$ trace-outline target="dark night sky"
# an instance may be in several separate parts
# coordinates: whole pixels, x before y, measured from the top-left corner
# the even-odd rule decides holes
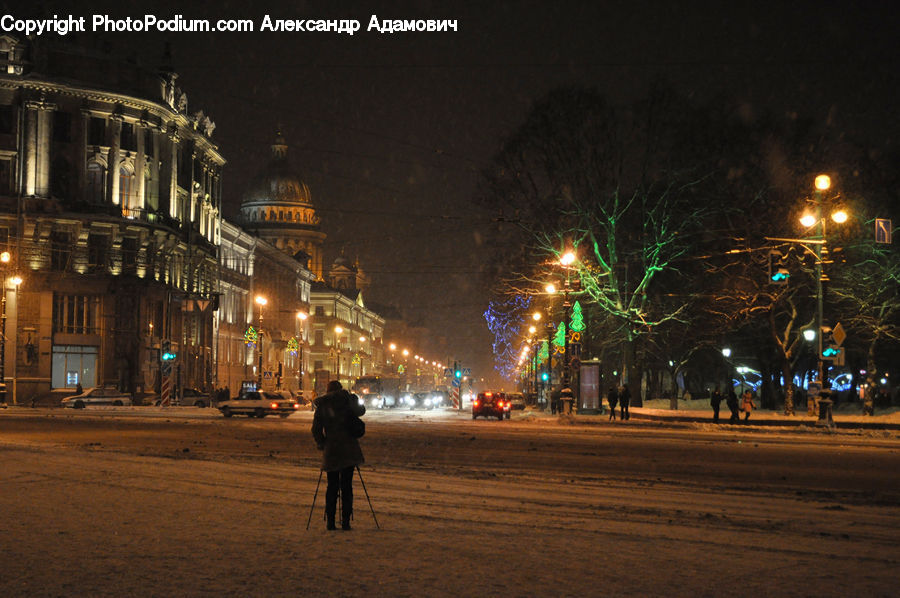
[[[227,1],[215,3],[153,2],[92,2],[89,7],[73,9],[62,3],[43,2],[37,10],[47,15],[72,13],[199,18],[253,18],[258,25],[263,17],[357,19],[363,27],[355,36],[333,33],[256,33],[106,34],[115,47],[134,45],[147,65],[155,66],[164,40],[172,42],[175,66],[194,112],[200,108],[218,124],[214,137],[226,159],[226,216],[235,211],[247,180],[264,165],[273,135],[279,123],[290,144],[293,165],[310,188],[327,235],[328,261],[344,250],[348,257],[357,257],[374,282],[369,298],[401,306],[412,321],[419,319],[438,335],[445,335],[454,357],[460,357],[480,375],[489,375],[490,338],[481,315],[489,298],[477,275],[484,255],[476,233],[490,232],[490,217],[471,204],[479,170],[486,165],[504,137],[523,120],[533,100],[557,86],[567,84],[595,85],[618,104],[640,96],[653,81],[663,79],[700,98],[727,90],[754,108],[798,113],[826,120],[877,148],[896,147],[899,123],[895,94],[900,88],[898,57],[898,20],[888,2],[803,3],[645,2],[339,2],[249,3]],[[385,18],[458,19],[459,32],[386,34],[364,31],[372,14]],[[7,11],[21,18],[34,11],[6,3]]]

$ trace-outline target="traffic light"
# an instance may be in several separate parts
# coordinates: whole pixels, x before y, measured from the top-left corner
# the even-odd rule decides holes
[[[163,340],[160,353],[160,359],[163,361],[173,361],[177,358],[177,354],[171,350],[171,342],[168,340]]]
[[[828,327],[822,327],[822,352],[820,357],[824,360],[830,360],[834,366],[844,365],[845,361],[845,357],[844,348],[839,344],[835,338],[834,331]]]
[[[543,382],[547,382],[549,379],[549,374],[546,372],[542,372],[541,377],[541,378]]]
[[[768,253],[768,280],[769,284],[784,286],[788,284],[790,274],[789,270],[785,267],[785,255],[779,251],[773,250]]]

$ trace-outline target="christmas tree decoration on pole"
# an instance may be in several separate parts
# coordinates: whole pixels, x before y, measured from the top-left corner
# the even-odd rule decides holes
[[[585,326],[580,302],[576,300],[572,308],[572,312],[570,322],[570,329],[574,332],[580,332],[585,330]]]

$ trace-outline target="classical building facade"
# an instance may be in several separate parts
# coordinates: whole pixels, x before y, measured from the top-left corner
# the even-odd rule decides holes
[[[0,242],[11,258],[4,266],[3,375],[13,401],[102,384],[137,393],[158,391],[160,380],[158,350],[165,339],[179,355],[175,372],[177,386],[210,386],[214,377],[213,350],[213,312],[218,273],[216,249],[220,233],[222,157],[211,138],[215,125],[201,111],[189,112],[187,97],[175,84],[176,76],[170,69],[148,70],[106,53],[42,38],[27,40],[0,36]]]

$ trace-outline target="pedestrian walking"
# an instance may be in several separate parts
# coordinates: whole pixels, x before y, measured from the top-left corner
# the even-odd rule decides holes
[[[739,423],[739,406],[738,399],[733,387],[729,387],[726,397],[726,403],[731,412],[731,416],[729,420],[730,425]]]
[[[341,498],[341,529],[351,530],[350,522],[353,509],[353,496],[352,483],[354,470],[364,459],[358,440],[350,434],[347,423],[351,415],[362,416],[365,412],[365,408],[356,397],[344,389],[339,381],[333,380],[328,383],[326,393],[316,399],[315,411],[312,427],[312,434],[319,449],[323,451],[323,459],[321,469],[327,473],[327,484],[325,506],[327,530],[336,530],[336,513],[338,493]]]
[[[611,421],[616,419],[616,407],[617,407],[619,398],[618,393],[616,386],[611,386],[608,391],[608,397],[607,397],[610,410],[609,420]]]
[[[753,401],[752,393],[749,389],[743,393],[742,400],[741,409],[744,413],[744,421],[748,420],[752,411],[756,406]]]
[[[631,394],[628,385],[624,384],[619,395],[620,407],[620,418],[623,420],[629,420],[630,416],[629,407],[631,398]]]
[[[719,423],[720,404],[723,398],[719,385],[717,385],[711,395],[710,401],[713,411],[713,423]]]

